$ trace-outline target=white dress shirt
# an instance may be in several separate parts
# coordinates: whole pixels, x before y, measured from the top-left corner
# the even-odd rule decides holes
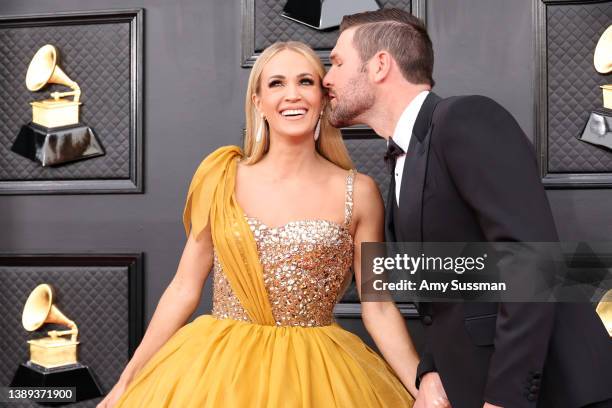
[[[396,125],[392,138],[397,145],[407,152],[413,130],[413,128],[420,110],[424,101],[429,93],[429,91],[422,91],[410,102],[401,115]],[[395,190],[396,200],[399,205],[402,175],[405,161],[405,155],[402,155],[397,158],[394,171],[395,183]],[[408,152],[410,154],[413,152]]]

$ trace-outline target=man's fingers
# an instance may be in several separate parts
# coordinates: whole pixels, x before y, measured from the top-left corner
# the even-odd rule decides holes
[[[444,397],[439,397],[435,400],[434,405],[437,408],[451,408],[448,399]]]

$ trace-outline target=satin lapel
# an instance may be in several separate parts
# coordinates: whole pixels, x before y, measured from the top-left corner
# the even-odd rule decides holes
[[[396,235],[400,237],[402,242],[418,242],[422,241],[422,227],[421,223],[422,213],[422,198],[427,162],[427,152],[428,144],[419,141],[413,134],[411,139],[404,166],[401,184],[399,210],[400,220],[400,231],[396,231]]]
[[[423,240],[422,219],[423,194],[425,183],[429,153],[430,138],[433,127],[431,120],[435,107],[441,98],[432,92],[426,97],[417,117],[406,156],[402,177],[400,193],[399,213],[401,220],[401,231],[396,231],[396,235],[404,242],[419,242]]]
[[[395,178],[391,174],[388,193],[386,204],[385,213],[385,241],[390,242],[397,241],[396,236],[394,228],[394,216],[393,206],[396,205],[394,196],[395,192]]]

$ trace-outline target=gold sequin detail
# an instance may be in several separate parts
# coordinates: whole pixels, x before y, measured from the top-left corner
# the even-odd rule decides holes
[[[344,223],[348,227],[351,223],[353,211],[353,188],[354,182],[355,172],[352,168],[347,176],[346,187],[345,215]]]
[[[214,276],[213,289],[213,306],[212,315],[219,319],[229,319],[247,321],[251,321],[243,308],[239,300],[235,295],[223,271],[216,252],[215,250],[214,255],[213,272]]]
[[[345,221],[343,225],[327,220],[309,220],[293,221],[278,227],[269,227],[255,218],[247,217],[247,221],[253,233],[264,272],[264,282],[277,326],[298,326],[309,327],[327,325],[333,323],[333,308],[344,292],[350,281],[350,269],[353,258],[353,241],[348,228],[352,217],[352,191],[354,172],[350,171],[347,177],[345,212]],[[215,253],[214,272],[213,317],[249,321],[247,314],[234,294]]]

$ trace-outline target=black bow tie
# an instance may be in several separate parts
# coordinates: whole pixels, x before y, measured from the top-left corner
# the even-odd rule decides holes
[[[406,153],[400,146],[396,144],[392,138],[388,138],[388,144],[387,149],[384,156],[384,160],[390,173],[393,174],[397,157],[406,154]]]

